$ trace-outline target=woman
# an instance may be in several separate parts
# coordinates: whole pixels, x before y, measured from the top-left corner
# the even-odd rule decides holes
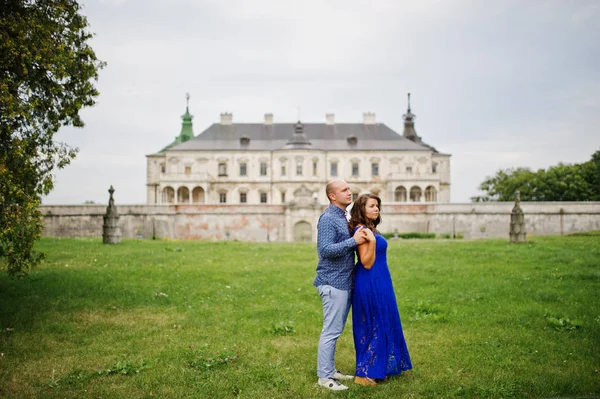
[[[367,234],[368,242],[358,245],[359,259],[355,269],[354,288],[352,303],[352,312],[353,330],[356,353],[356,366],[355,383],[374,387],[379,380],[385,380],[388,376],[395,375],[412,368],[411,362],[403,333],[395,296],[386,258],[387,242],[376,229],[380,221],[381,200],[378,196],[371,194],[362,194],[355,202],[351,210],[349,226],[352,233],[362,226]]]

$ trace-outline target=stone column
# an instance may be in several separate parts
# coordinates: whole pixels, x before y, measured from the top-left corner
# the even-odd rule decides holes
[[[515,204],[512,211],[511,216],[510,228],[509,237],[511,243],[519,243],[526,242],[526,236],[525,227],[524,214],[520,206],[520,192],[517,190],[515,194]]]
[[[118,225],[119,216],[117,210],[117,208],[114,203],[113,194],[115,190],[111,185],[110,189],[108,190],[110,194],[109,203],[104,217],[103,230],[103,243],[108,244],[116,244],[120,243],[121,239],[121,231]]]

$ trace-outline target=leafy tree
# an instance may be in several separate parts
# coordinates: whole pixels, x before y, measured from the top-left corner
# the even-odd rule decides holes
[[[536,174],[527,168],[518,168],[514,169],[499,170],[495,176],[486,178],[481,184],[479,189],[487,193],[486,195],[471,198],[475,202],[495,201],[510,201],[514,200],[514,194],[518,189],[521,193],[521,200],[531,196],[535,189],[535,184]]]
[[[88,42],[92,35],[88,30],[87,19],[80,14],[80,5],[74,0],[0,0],[0,261],[4,261],[9,276],[25,276],[44,256],[33,250],[34,242],[41,236],[42,224],[39,208],[41,196],[49,194],[53,187],[52,171],[56,168],[64,168],[76,156],[77,150],[62,143],[54,142],[54,136],[60,127],[69,125],[79,127],[84,125],[79,113],[82,107],[92,106],[98,93],[94,85],[98,77],[98,72],[105,64],[97,59]]]
[[[545,170],[541,169],[536,172],[523,168],[500,170],[492,177],[487,177],[478,188],[486,194],[470,198],[475,202],[488,201],[514,201],[516,191],[520,190],[521,200],[528,201],[595,201],[600,200],[600,151],[596,151],[589,162],[581,164],[567,165],[560,163]]]

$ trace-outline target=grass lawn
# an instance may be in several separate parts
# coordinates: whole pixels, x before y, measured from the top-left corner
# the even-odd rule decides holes
[[[501,398],[600,397],[600,236],[576,237],[533,237],[530,243],[512,246],[504,240],[468,241],[428,240],[390,241],[388,256],[405,333],[414,369],[372,389],[351,384],[349,391],[333,393],[316,386],[316,351],[322,320],[320,300],[313,285],[316,251],[313,244],[152,241],[129,240],[115,246],[103,245],[100,239],[41,239],[36,248],[47,253],[47,260],[25,280],[10,280],[4,272],[0,275],[0,397],[7,398],[362,398]],[[345,331],[338,343],[336,366],[344,372],[354,373],[354,355],[350,317]]]

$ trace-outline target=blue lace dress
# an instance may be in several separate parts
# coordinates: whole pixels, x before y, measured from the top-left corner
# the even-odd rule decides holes
[[[356,376],[382,379],[387,376],[396,375],[412,368],[411,362],[404,336],[386,255],[388,245],[386,239],[379,234],[375,234],[376,240],[376,261],[370,270],[365,269],[359,260],[356,266],[352,304],[352,316],[354,341],[356,352]]]

